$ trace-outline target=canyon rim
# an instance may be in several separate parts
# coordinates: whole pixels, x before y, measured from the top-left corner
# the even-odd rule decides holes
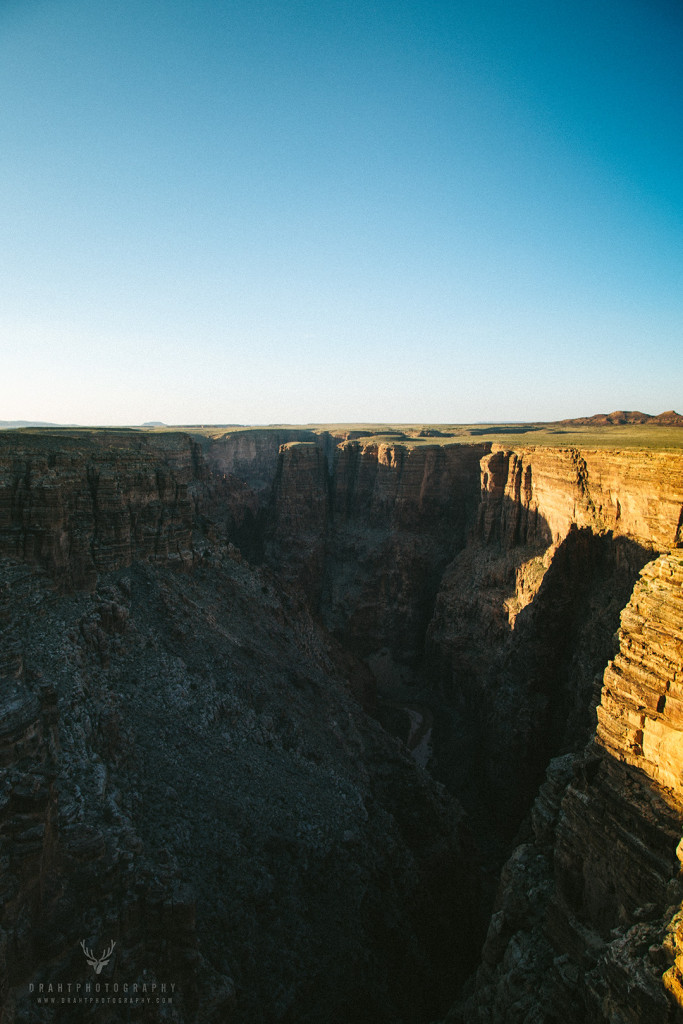
[[[655,417],[621,413],[558,425],[91,429],[0,430],[0,886],[0,999],[3,1024],[63,1021],[282,1024],[477,1024],[674,1024],[683,1014],[683,424],[674,412]]]

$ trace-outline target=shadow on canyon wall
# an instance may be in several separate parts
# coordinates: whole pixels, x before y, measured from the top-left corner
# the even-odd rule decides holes
[[[105,980],[131,984],[175,982],[177,1021],[249,1024],[268,1022],[423,1022],[442,1014],[475,961],[474,924],[478,900],[471,845],[461,810],[360,707],[348,690],[349,657],[269,573],[253,569],[234,551],[226,555],[212,550],[189,571],[145,562],[101,574],[94,590],[60,594],[45,573],[9,559],[0,560],[0,626],[3,642],[0,719],[0,855],[3,859],[0,947],[0,1001],[9,1024],[100,1020],[96,1009],[70,1006],[41,1010],[28,985],[82,983],[94,979],[80,946],[117,942],[116,956]],[[134,1009],[107,1011],[109,1021],[168,1019]]]
[[[487,623],[478,595],[474,608],[481,622],[444,652],[437,635],[427,655],[425,678],[431,691],[444,694],[436,713],[433,773],[455,793],[480,827],[476,830],[486,854],[503,857],[532,802],[551,757],[581,749],[593,733],[602,672],[614,649],[614,634],[640,570],[653,553],[629,538],[595,534],[589,529],[572,529],[554,552],[536,595],[516,616],[513,629],[500,615]],[[537,549],[497,550],[508,583],[522,564],[540,557]],[[491,558],[490,547],[481,551],[482,558]]]
[[[548,1024],[597,1024],[618,1019],[639,1024],[677,1024],[683,1018],[683,887],[681,829],[683,805],[681,790],[682,727],[680,622],[683,611],[683,552],[671,550],[646,564],[620,617],[617,651],[605,669],[595,735],[582,751],[552,759],[519,843],[503,868],[479,968],[448,1016],[448,1024],[503,1020],[516,1023],[531,1019]]]
[[[549,761],[560,754],[580,750],[593,733],[602,672],[614,649],[614,635],[640,569],[652,556],[652,550],[625,536],[573,526],[560,542],[554,544],[550,524],[538,510],[498,492],[481,491],[478,462],[489,448],[409,450],[347,443],[334,453],[311,441],[288,443],[280,453],[270,494],[258,513],[258,539],[251,544],[286,584],[302,592],[312,611],[346,649],[363,658],[374,674],[376,699],[365,703],[382,724],[405,742],[410,734],[413,709],[424,711],[432,725],[430,771],[467,809],[486,870],[495,877],[528,813]],[[531,481],[523,477],[519,492],[531,491]],[[493,466],[508,458],[499,452]]]
[[[680,838],[681,807],[639,769],[620,760],[593,742],[579,754],[554,758],[532,808],[530,827],[503,867],[477,975],[467,981],[445,1024],[475,1024],[493,1020],[520,1023],[531,1019],[542,1024],[599,1024],[618,1019],[640,1024],[678,1024],[683,1016],[680,957],[683,941],[682,886],[677,848]]]

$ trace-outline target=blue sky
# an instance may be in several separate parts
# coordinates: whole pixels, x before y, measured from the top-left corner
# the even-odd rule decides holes
[[[0,418],[86,423],[455,422],[552,419],[622,408],[656,412],[683,405],[683,17],[678,0],[390,2],[275,0],[2,0],[0,7],[0,334],[3,349]]]

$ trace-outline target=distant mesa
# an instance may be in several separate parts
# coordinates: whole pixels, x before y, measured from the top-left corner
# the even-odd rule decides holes
[[[623,411],[619,410],[606,414],[597,414],[590,417],[583,417],[559,421],[562,426],[599,426],[641,424],[668,426],[683,426],[683,416],[671,409],[658,415],[651,415],[638,411]]]
[[[142,424],[143,427],[157,427],[166,426],[166,424],[161,421],[149,421]]]

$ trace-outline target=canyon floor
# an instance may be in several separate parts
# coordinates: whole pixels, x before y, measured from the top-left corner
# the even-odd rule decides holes
[[[673,1024],[683,1013],[683,428],[672,413],[642,421],[548,424],[218,427],[88,430],[47,428],[0,432],[0,1000],[3,1022],[124,1021],[428,1024],[434,1021],[499,1024]]]

